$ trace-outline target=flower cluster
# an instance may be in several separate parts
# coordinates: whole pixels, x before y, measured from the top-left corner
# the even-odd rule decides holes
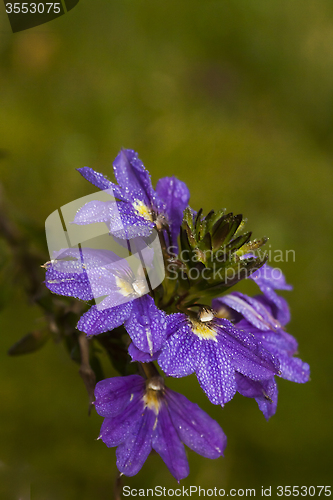
[[[243,232],[244,222],[242,216],[213,210],[205,217],[200,209],[197,213],[189,207],[189,191],[185,184],[174,177],[160,178],[154,191],[148,172],[133,150],[121,150],[114,162],[115,183],[88,167],[79,169],[82,176],[101,190],[113,192],[114,199],[109,201],[96,200],[85,204],[76,214],[73,223],[81,226],[104,222],[109,235],[139,263],[139,271],[111,250],[91,248],[63,248],[57,255],[60,266],[53,260],[46,265],[46,286],[54,293],[73,297],[90,302],[90,307],[79,320],[77,328],[91,338],[102,335],[112,336],[120,328],[127,332],[129,341],[125,346],[137,369],[135,374],[98,381],[95,390],[95,409],[105,419],[99,437],[109,447],[117,447],[117,466],[120,472],[132,476],[139,471],[152,449],[159,453],[174,477],[179,481],[189,473],[184,444],[204,457],[217,458],[224,453],[226,438],[220,426],[195,404],[166,387],[157,366],[169,377],[183,377],[195,373],[202,389],[213,404],[224,406],[237,392],[256,400],[266,419],[275,413],[277,402],[276,376],[300,383],[309,380],[309,365],[294,356],[297,350],[296,340],[284,330],[290,318],[286,300],[277,294],[275,290],[289,290],[283,275],[275,276],[272,268],[254,251],[266,243],[265,239],[251,240],[251,232]],[[253,298],[238,292],[228,292],[230,287],[248,277],[255,282],[261,292]],[[153,286],[150,271],[158,269],[158,248],[162,256],[163,278]],[[158,247],[150,245],[154,233],[158,235]]]

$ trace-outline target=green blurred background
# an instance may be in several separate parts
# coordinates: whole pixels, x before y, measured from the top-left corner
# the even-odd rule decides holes
[[[12,35],[3,3],[0,7],[1,109],[0,134],[0,177],[14,218],[41,228],[47,216],[63,204],[95,191],[74,169],[87,165],[110,176],[112,161],[121,147],[136,149],[156,184],[158,177],[174,174],[189,185],[193,208],[222,208],[246,215],[255,237],[269,236],[271,249],[295,250],[295,262],[278,263],[295,289],[287,294],[293,317],[288,329],[300,343],[299,355],[312,366],[312,381],[302,386],[279,379],[279,403],[276,415],[267,423],[253,401],[237,395],[223,410],[210,404],[193,377],[170,382],[170,386],[196,402],[221,424],[229,439],[224,459],[211,461],[188,451],[191,475],[180,484],[211,488],[249,488],[274,487],[278,485],[329,485],[332,481],[332,325],[333,63],[333,5],[331,0],[240,0],[216,1],[82,0],[71,12],[47,24]],[[49,341],[43,349],[34,354],[10,359],[5,353],[14,342],[38,325],[40,310],[29,305],[18,281],[7,295],[5,281],[1,281],[3,305],[0,315],[1,338],[0,343],[0,499],[30,498],[41,500],[111,500],[115,469],[115,452],[96,440],[102,420],[97,414],[87,415],[87,396],[77,368],[62,347]],[[139,475],[123,480],[133,488],[178,485],[158,456],[150,456]]]

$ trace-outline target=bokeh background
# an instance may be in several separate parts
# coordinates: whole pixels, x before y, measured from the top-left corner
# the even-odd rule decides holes
[[[215,1],[97,0],[80,2],[71,12],[47,24],[12,35],[3,3],[0,7],[0,79],[1,101],[0,140],[0,177],[11,216],[29,230],[43,252],[47,247],[41,236],[46,217],[63,204],[95,191],[74,169],[87,165],[110,176],[112,161],[121,147],[136,149],[156,184],[158,177],[175,174],[189,185],[193,208],[222,208],[245,215],[255,237],[269,236],[270,249],[295,250],[295,261],[278,263],[295,289],[287,294],[293,317],[288,329],[300,341],[299,355],[312,366],[312,381],[302,386],[280,379],[278,412],[267,424],[254,401],[237,395],[223,410],[210,404],[193,377],[169,382],[172,387],[200,405],[221,424],[229,439],[224,459],[212,461],[188,452],[191,474],[181,484],[223,488],[249,488],[274,487],[278,485],[331,485],[332,477],[332,335],[333,51],[333,5],[331,0],[241,0]],[[28,498],[29,488],[33,500],[104,500],[113,498],[112,489],[116,472],[114,451],[96,439],[103,419],[94,413],[88,418],[86,392],[77,370],[62,346],[49,341],[38,353],[13,358],[6,355],[8,348],[40,322],[41,310],[28,304],[19,280],[12,285],[6,276],[7,260],[2,257],[0,336],[0,498],[6,499]],[[137,476],[123,480],[133,488],[161,486],[176,488],[177,484],[158,456],[151,456]]]

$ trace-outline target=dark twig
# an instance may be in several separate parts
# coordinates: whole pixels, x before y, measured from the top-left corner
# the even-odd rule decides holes
[[[90,365],[89,358],[89,341],[84,333],[80,332],[78,337],[79,347],[80,347],[81,363],[79,373],[83,380],[88,393],[89,401],[89,415],[93,406],[94,398],[94,390],[96,382],[96,378],[95,374]]]
[[[114,500],[121,500],[122,481],[122,474],[118,472],[114,483]]]

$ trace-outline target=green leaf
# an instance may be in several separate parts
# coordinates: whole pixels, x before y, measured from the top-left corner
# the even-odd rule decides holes
[[[237,255],[241,256],[251,251],[255,251],[256,250],[262,246],[265,245],[268,240],[267,236],[262,238],[260,239],[255,239],[251,241],[250,241],[241,247],[236,253]]]
[[[190,207],[186,207],[184,211],[183,220],[183,224],[185,221],[192,231],[194,229],[193,222],[193,212],[191,208]]]
[[[251,239],[252,232],[248,232],[243,235],[239,236],[232,240],[231,241],[225,248],[226,252],[228,252],[232,253],[239,249],[240,248]]]
[[[214,225],[212,229],[212,235],[213,249],[215,250],[219,249],[222,245],[226,245],[231,239],[234,235],[242,222],[242,215],[240,214],[234,216],[231,212],[225,216],[221,217]]]
[[[200,241],[199,248],[202,250],[212,250],[212,241],[210,233],[206,233],[204,237],[201,242]]]
[[[222,209],[217,211],[216,212],[212,210],[206,217],[205,219],[206,223],[206,232],[208,232],[212,233],[212,229],[215,223],[224,216],[226,210]]]

